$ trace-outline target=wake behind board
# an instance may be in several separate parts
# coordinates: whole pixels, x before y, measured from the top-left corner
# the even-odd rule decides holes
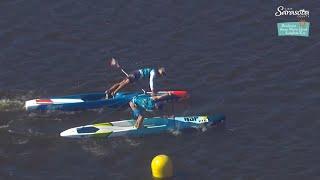
[[[183,117],[167,118],[157,117],[149,118],[145,118],[143,124],[144,127],[138,129],[134,127],[135,120],[126,120],[111,122],[88,125],[72,128],[64,131],[59,134],[63,137],[76,138],[99,137],[109,138],[125,136],[132,137],[142,136],[150,134],[155,134],[168,132],[177,130],[188,129],[195,129],[203,127],[209,127],[215,125],[223,124],[225,120],[225,116],[222,114],[216,114],[209,116],[193,116]]]

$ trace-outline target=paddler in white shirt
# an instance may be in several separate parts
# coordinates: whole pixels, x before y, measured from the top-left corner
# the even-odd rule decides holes
[[[133,83],[141,79],[149,79],[149,83],[150,89],[153,95],[155,94],[154,83],[154,79],[159,76],[161,76],[159,77],[165,76],[166,72],[164,67],[161,67],[157,69],[153,68],[145,68],[136,70],[131,73],[125,78],[120,82],[115,84],[105,92],[108,98],[113,97],[117,92],[128,84]]]

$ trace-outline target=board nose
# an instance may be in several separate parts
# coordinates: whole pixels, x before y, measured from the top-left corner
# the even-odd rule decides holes
[[[183,98],[188,98],[189,96],[188,92],[186,91],[170,91],[171,95],[178,96],[176,97]]]
[[[224,114],[218,113],[213,115],[208,116],[208,119],[211,125],[213,126],[217,125],[221,125],[223,126],[225,125],[226,117]]]

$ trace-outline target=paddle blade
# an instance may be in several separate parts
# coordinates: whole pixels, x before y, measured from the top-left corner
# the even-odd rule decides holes
[[[110,61],[110,65],[113,67],[120,68],[120,66],[118,62],[115,58],[112,58]]]

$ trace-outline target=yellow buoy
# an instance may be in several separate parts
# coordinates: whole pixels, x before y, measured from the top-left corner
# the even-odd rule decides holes
[[[151,163],[151,165],[152,173],[153,177],[158,178],[169,178],[173,176],[173,167],[171,159],[166,155],[156,155],[158,156],[154,157]]]

